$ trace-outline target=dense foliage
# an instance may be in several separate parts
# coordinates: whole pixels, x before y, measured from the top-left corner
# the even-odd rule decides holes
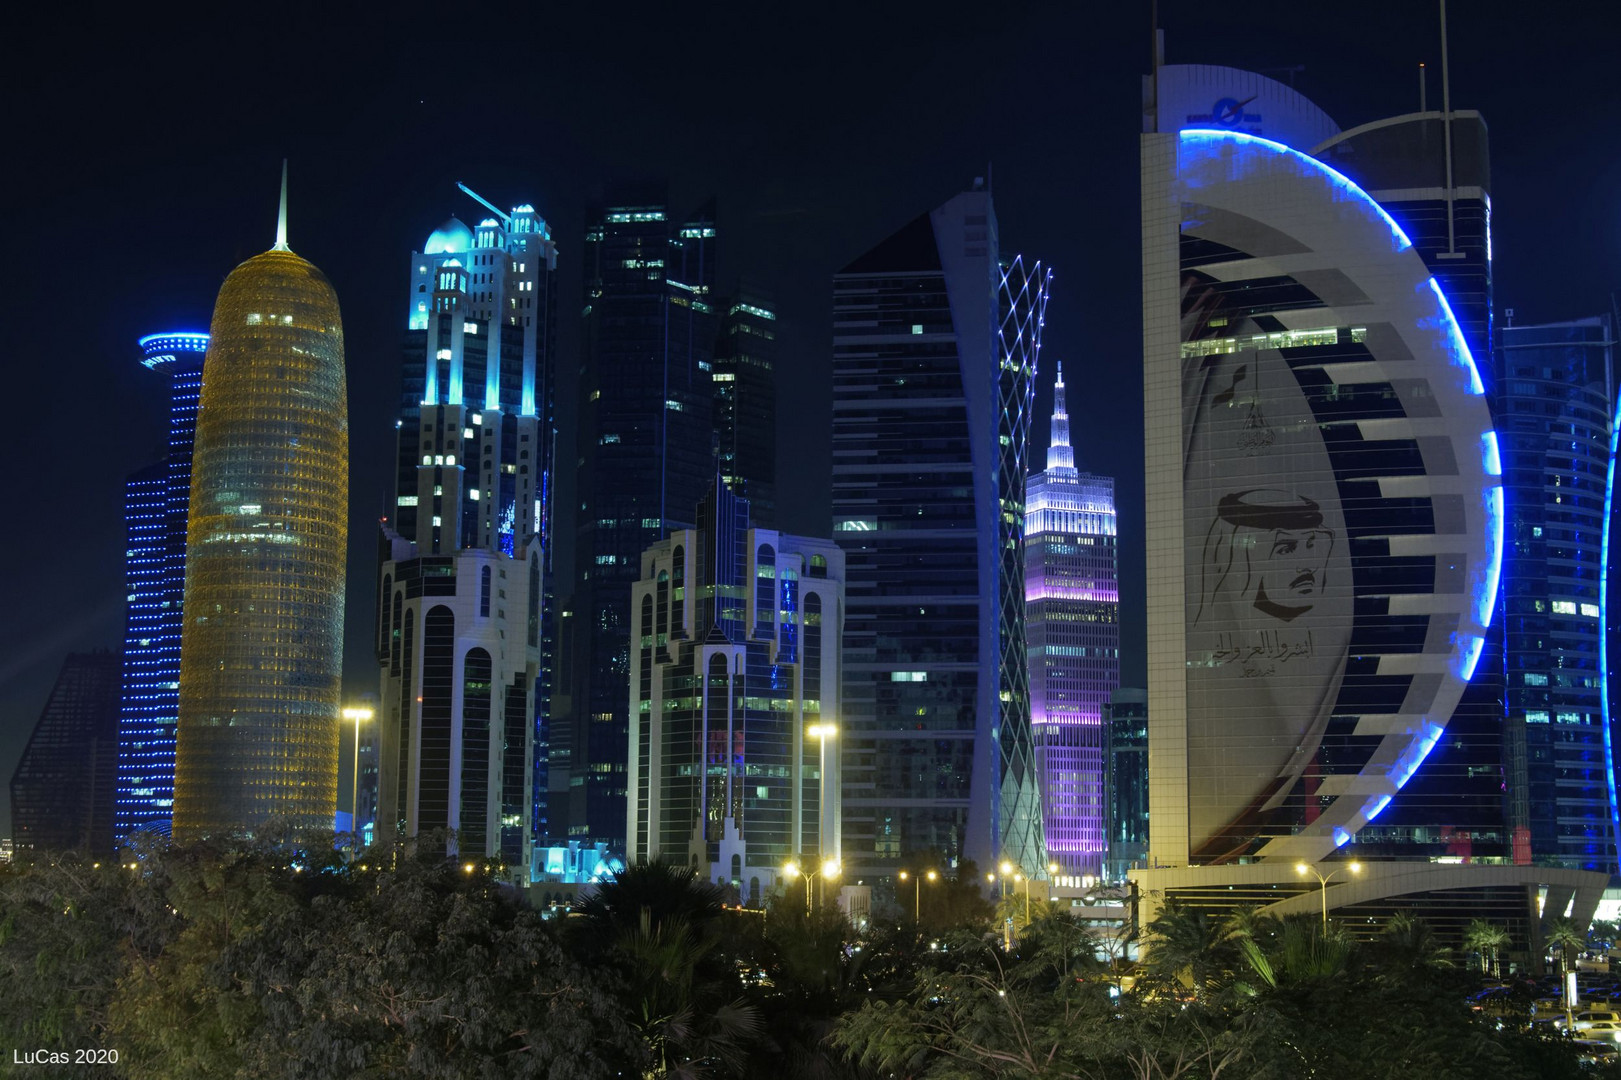
[[[923,885],[920,922],[910,909],[855,937],[835,910],[808,910],[799,892],[762,913],[725,908],[725,895],[684,867],[633,866],[565,920],[544,921],[486,868],[403,851],[348,864],[330,848],[283,844],[151,848],[115,866],[68,856],[0,869],[0,1043],[31,1050],[117,1049],[117,1065],[53,1066],[52,1074],[140,1078],[642,1078],[771,1077],[775,1080],[1059,1078],[1556,1077],[1583,1075],[1568,1039],[1526,1033],[1469,1009],[1469,996],[1496,965],[1501,931],[1472,926],[1469,945],[1479,959],[1453,958],[1420,920],[1397,919],[1376,942],[1357,944],[1310,919],[1282,923],[1248,912],[1222,922],[1169,905],[1145,934],[1153,946],[1144,965],[1126,964],[1120,944],[1072,918],[1016,896],[997,913],[979,895],[976,870]],[[1015,948],[1004,950],[1000,930],[1010,918],[1021,926]]]

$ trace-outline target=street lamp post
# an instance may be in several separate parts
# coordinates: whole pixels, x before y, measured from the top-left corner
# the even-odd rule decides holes
[[[355,732],[351,816],[351,859],[358,848],[360,827],[359,822],[358,786],[360,770],[360,726],[363,721],[371,721],[375,715],[372,708],[364,706],[342,708],[343,719],[354,721]]]
[[[898,878],[903,882],[911,879],[914,884],[914,922],[920,924],[921,920],[920,903],[920,890],[922,881],[925,876],[932,884],[938,877],[937,871],[931,869],[922,874],[918,874],[903,870],[899,871]]]
[[[1353,861],[1331,871],[1325,876],[1314,867],[1302,862],[1296,864],[1295,869],[1298,875],[1305,876],[1308,872],[1319,880],[1322,903],[1322,925],[1326,930],[1327,924],[1327,914],[1326,887],[1329,880],[1343,869],[1354,875],[1360,874],[1361,864]]]
[[[1027,927],[1030,925],[1030,905],[1029,878],[1021,872],[1016,872],[1014,876],[1016,884],[1022,883],[1025,903],[1024,907],[1025,923]]]
[[[823,884],[818,886],[819,891],[825,884],[826,878],[837,877],[840,871],[840,866],[836,859],[826,859],[821,865],[820,870],[803,871],[797,863],[790,862],[784,866],[783,871],[786,877],[791,879],[802,874],[806,882],[806,895],[807,915],[812,913],[812,903],[811,880],[820,876]]]

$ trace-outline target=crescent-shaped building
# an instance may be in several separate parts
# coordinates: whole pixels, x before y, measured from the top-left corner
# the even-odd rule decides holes
[[[213,314],[195,440],[189,515],[175,776],[174,832],[178,838],[251,834],[268,824],[306,830],[333,828],[339,753],[339,706],[347,531],[348,439],[343,334],[337,297],[323,273],[286,246],[285,175],[277,245],[232,270],[220,290]]]
[[[1462,757],[1503,802],[1500,677],[1482,657],[1500,656],[1501,632],[1493,628],[1504,550],[1503,469],[1482,373],[1489,306],[1489,239],[1470,224],[1469,245],[1422,215],[1424,253],[1387,208],[1341,172],[1301,149],[1334,145],[1337,131],[1316,106],[1269,79],[1220,67],[1181,67],[1156,71],[1154,111],[1142,143],[1146,547],[1148,590],[1149,869],[1135,872],[1147,921],[1166,897],[1211,909],[1256,902],[1276,914],[1318,909],[1318,875],[1353,879],[1322,899],[1375,919],[1393,904],[1451,918],[1484,913],[1524,934],[1534,922],[1527,897],[1545,896],[1548,909],[1593,910],[1604,876],[1532,864],[1508,843],[1507,814],[1498,812],[1491,843],[1447,849],[1446,834],[1465,823],[1430,791],[1416,810],[1398,800],[1434,755],[1448,784]],[[1345,157],[1366,173],[1382,151],[1363,139]],[[1457,318],[1440,278],[1467,290],[1467,319]],[[1402,827],[1368,829],[1396,800]],[[1483,691],[1497,704],[1497,720],[1482,715]],[[1454,186],[1433,199],[1450,214]],[[1428,199],[1427,189],[1385,196]]]

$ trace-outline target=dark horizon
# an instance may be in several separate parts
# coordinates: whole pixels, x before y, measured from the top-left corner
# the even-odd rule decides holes
[[[52,436],[25,438],[24,492],[5,552],[25,572],[0,640],[0,773],[8,779],[66,654],[122,644],[122,481],[163,454],[166,380],[140,368],[136,339],[153,332],[205,328],[221,280],[273,241],[279,162],[290,159],[290,245],[330,277],[345,311],[352,477],[345,695],[376,689],[370,637],[376,518],[387,512],[408,255],[446,218],[483,212],[454,186],[459,179],[498,205],[533,202],[559,238],[559,459],[571,460],[585,209],[612,185],[667,175],[675,208],[716,197],[721,289],[746,276],[778,300],[781,336],[778,525],[789,533],[829,536],[828,428],[831,276],[851,258],[984,175],[996,196],[1003,248],[1055,267],[1031,450],[1046,446],[1053,360],[1067,361],[1077,465],[1115,478],[1121,515],[1122,684],[1144,680],[1137,178],[1140,82],[1149,62],[1148,5],[1054,17],[1034,4],[1009,4],[989,27],[924,6],[769,18],[743,7],[688,20],[660,8],[638,18],[564,15],[524,27],[519,48],[490,31],[479,52],[520,58],[473,68],[464,41],[424,42],[428,25],[403,16],[383,28],[353,19],[250,39],[193,23],[161,37],[147,24],[82,33],[40,21],[17,35],[38,45],[20,60],[27,197],[14,203],[11,237],[24,260],[19,346],[22,399],[56,406]],[[1451,11],[1452,105],[1482,111],[1492,135],[1496,307],[1524,325],[1597,315],[1621,282],[1621,157],[1601,135],[1621,108],[1606,52],[1615,35],[1591,9],[1525,25],[1516,6],[1488,4]],[[1182,0],[1159,4],[1168,62],[1222,63],[1290,81],[1345,128],[1418,108],[1417,64],[1429,64],[1429,107],[1440,106],[1438,23],[1433,8],[1379,2],[1343,26],[1320,23],[1275,0],[1248,5],[1243,22]],[[563,467],[558,505],[568,505],[575,477]],[[572,528],[557,529],[566,572]]]

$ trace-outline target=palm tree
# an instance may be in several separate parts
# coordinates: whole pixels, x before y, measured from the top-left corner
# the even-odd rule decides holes
[[[645,1049],[643,1080],[739,1075],[760,1027],[758,1011],[739,996],[735,972],[716,951],[720,941],[714,926],[724,907],[724,890],[698,876],[698,868],[657,861],[630,866],[599,886],[581,906],[581,928],[596,947],[621,964],[630,987],[631,1022]]]
[[[1586,936],[1585,929],[1577,924],[1574,920],[1566,917],[1556,917],[1548,921],[1548,928],[1544,938],[1546,949],[1559,948],[1561,977],[1565,975],[1570,969],[1575,956],[1586,946]]]
[[[672,918],[680,918],[700,931],[718,916],[724,908],[724,892],[720,887],[698,877],[698,868],[660,861],[638,863],[621,870],[612,878],[596,885],[593,892],[578,908],[594,931],[607,937],[639,928],[644,910],[655,927]]]
[[[1464,946],[1480,955],[1482,973],[1500,977],[1500,952],[1512,944],[1512,938],[1507,930],[1484,919],[1477,918],[1471,921],[1465,933]]]
[[[1321,927],[1317,920],[1296,918],[1281,923],[1272,948],[1264,948],[1261,939],[1246,934],[1237,938],[1240,953],[1253,973],[1270,990],[1287,990],[1307,983],[1322,983],[1338,978],[1345,973],[1352,948],[1352,940],[1342,929]]]
[[[1449,951],[1442,943],[1429,923],[1425,920],[1406,911],[1398,911],[1390,918],[1377,942],[1378,951],[1397,969],[1438,969],[1452,966]]]
[[[1187,908],[1174,900],[1167,900],[1156,917],[1147,927],[1143,965],[1148,974],[1177,981],[1191,987],[1197,999],[1217,983],[1231,966],[1232,947],[1220,923],[1208,913]]]
[[[1222,929],[1225,937],[1231,941],[1254,940],[1263,947],[1278,937],[1282,929],[1282,923],[1277,917],[1266,914],[1264,906],[1259,904],[1250,904],[1234,908],[1222,923]]]

